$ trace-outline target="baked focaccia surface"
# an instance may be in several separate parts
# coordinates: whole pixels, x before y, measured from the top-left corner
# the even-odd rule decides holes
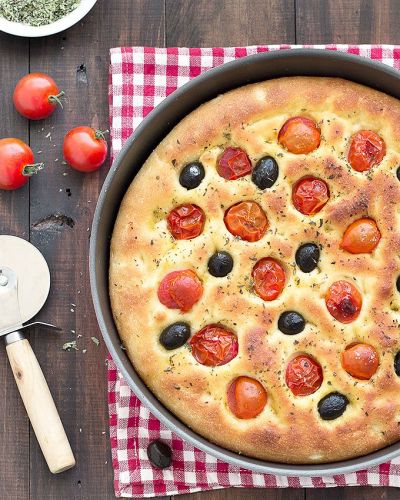
[[[397,278],[400,273],[400,183],[395,173],[400,163],[400,102],[378,91],[341,79],[313,77],[289,77],[243,86],[209,101],[185,117],[156,148],[135,177],[123,199],[114,227],[110,251],[109,291],[116,326],[134,368],[156,397],[185,424],[212,442],[248,456],[285,463],[321,463],[361,456],[400,439],[400,377],[396,375],[394,359],[400,348]],[[166,350],[158,340],[164,328],[181,320],[190,325],[192,336],[207,325],[220,323],[238,336],[238,355],[222,366],[209,367],[197,362],[188,343],[174,350]],[[216,170],[218,159],[227,147],[241,147],[254,165],[267,154],[277,160],[279,177],[271,188],[260,190],[249,175],[226,181]],[[192,269],[202,282],[203,294],[188,312],[168,308],[159,301],[157,290],[163,278],[172,271]],[[268,218],[269,228],[259,241],[246,241],[231,235],[223,221],[226,209],[246,199],[257,202]],[[233,379],[244,375],[259,380],[269,397],[263,410],[253,419],[236,418],[227,404],[227,390]],[[279,143],[277,135],[285,122],[296,115],[311,118],[322,132],[320,146],[308,154],[292,154]],[[382,161],[367,172],[356,172],[349,164],[348,153],[350,138],[360,130],[373,130],[383,139],[387,150]],[[295,396],[285,381],[287,362],[300,353],[310,355],[322,367],[323,381],[318,390],[308,396]],[[324,299],[331,284],[341,279],[353,283],[362,295],[361,314],[347,325],[338,321],[329,313]],[[253,291],[252,276],[253,264],[266,256],[278,260],[286,271],[285,289],[275,300],[265,301]],[[316,215],[304,215],[292,205],[292,188],[298,180],[311,175],[324,180],[329,188],[329,201]],[[198,205],[204,212],[205,224],[202,233],[193,239],[177,240],[170,233],[166,219],[172,209],[186,203]],[[367,217],[375,221],[382,237],[372,253],[352,254],[339,247],[345,231],[353,221]],[[379,358],[379,367],[369,380],[358,380],[342,368],[341,354],[355,342],[374,346]],[[343,415],[331,420],[322,419],[317,407],[322,398],[334,391],[349,399]],[[294,258],[299,246],[312,241],[321,249],[317,268],[308,274],[301,271]],[[207,262],[215,251],[226,251],[233,257],[233,269],[226,277],[218,278],[208,273]],[[179,183],[181,168],[193,161],[203,164],[206,175],[197,188],[188,190]],[[283,311],[298,311],[307,322],[303,331],[296,335],[284,335],[277,325]]]

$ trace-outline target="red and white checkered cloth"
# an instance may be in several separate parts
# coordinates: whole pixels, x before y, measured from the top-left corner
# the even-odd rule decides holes
[[[117,496],[128,497],[146,497],[194,492],[202,490],[232,487],[323,487],[367,485],[400,487],[400,458],[373,468],[351,474],[309,478],[278,476],[256,473],[233,466],[214,458],[183,441],[158,421],[138,399],[118,372],[113,361],[109,358],[108,371],[108,390],[112,455],[115,478],[115,491]],[[114,157],[120,152],[123,144],[146,115],[168,95],[192,78],[211,68],[235,59],[260,52],[292,48],[293,46],[284,45],[280,46],[259,46],[228,48],[159,48],[139,47],[111,49],[110,82],[110,110],[112,153]],[[325,45],[311,47],[348,52],[377,60],[400,69],[400,46],[374,46]],[[173,448],[173,463],[170,468],[163,470],[153,468],[147,458],[146,448],[150,441],[159,437]]]

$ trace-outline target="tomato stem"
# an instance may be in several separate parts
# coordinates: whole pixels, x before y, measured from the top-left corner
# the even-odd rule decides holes
[[[61,100],[61,96],[62,98],[65,94],[64,90],[63,92],[62,90],[59,94],[55,95],[50,95],[48,98],[49,102],[52,104],[59,104],[62,109],[63,107]]]
[[[101,140],[106,140],[105,135],[105,134],[109,133],[109,130],[101,131],[96,129],[95,131],[94,129],[95,137],[98,140],[103,139]]]
[[[25,165],[22,171],[22,175],[27,177],[31,177],[32,175],[37,173],[45,167],[44,163],[37,163],[35,164],[31,164]]]

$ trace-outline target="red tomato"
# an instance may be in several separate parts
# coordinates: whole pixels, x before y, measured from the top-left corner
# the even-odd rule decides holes
[[[252,277],[254,281],[254,290],[264,301],[271,301],[277,298],[281,293],[285,284],[285,271],[279,262],[271,258],[263,258],[256,263],[252,271]]]
[[[321,210],[325,205],[329,199],[330,195],[329,189],[326,183],[321,179],[313,177],[306,177],[297,181],[293,187],[292,198],[293,203],[296,209],[303,214],[308,215],[313,215]]]
[[[34,155],[30,147],[19,139],[11,138],[0,139],[0,189],[5,190],[12,190],[20,188],[28,182],[29,177],[36,173],[45,166],[41,163],[34,164]]]
[[[265,233],[269,226],[267,218],[263,210],[256,202],[250,201],[243,202],[240,202],[230,207],[225,213],[224,220],[226,226],[230,233],[244,240],[252,242],[260,240]]]
[[[173,209],[169,214],[167,218],[167,222],[169,230],[174,238],[180,240],[185,240],[192,239],[200,235],[203,231],[205,220],[205,215],[201,208],[193,204],[183,204]]]
[[[193,336],[190,342],[192,353],[196,361],[206,366],[220,366],[225,364],[235,358],[238,352],[238,339],[234,333],[218,324],[212,324],[205,327]]]
[[[342,354],[341,359],[343,368],[351,375],[356,378],[363,380],[369,380],[375,373],[379,364],[379,358],[376,349],[370,345],[361,343],[357,344],[354,344],[346,348],[346,349]]]
[[[63,150],[65,160],[73,169],[83,172],[92,172],[99,169],[106,159],[108,149],[106,140],[104,138],[104,133],[86,126],[81,126],[73,129],[68,132],[64,139]]]
[[[188,270],[174,271],[166,275],[161,282],[158,289],[158,298],[162,304],[171,309],[179,309],[183,312],[189,311],[193,306],[201,298],[203,291],[202,283],[193,270],[187,269]]]
[[[355,320],[359,315],[362,304],[362,298],[360,293],[352,283],[342,280],[333,283],[329,288],[325,298],[326,305],[331,315],[337,320],[342,323],[349,323]]]
[[[18,112],[23,116],[31,120],[39,120],[44,119],[52,115],[58,104],[62,105],[60,99],[65,93],[61,92],[53,79],[48,75],[41,73],[31,73],[21,78],[16,85],[13,96],[13,102]]]
[[[317,362],[307,355],[298,355],[289,362],[286,371],[286,383],[295,396],[307,396],[317,391],[321,385],[323,380],[322,368]]]
[[[320,131],[314,121],[306,117],[296,116],[287,120],[279,131],[278,138],[279,143],[290,152],[296,154],[307,154],[319,147],[321,136]]]
[[[260,382],[252,378],[245,376],[240,376],[233,381],[228,388],[227,395],[227,400],[229,408],[236,417],[242,419],[250,419],[255,417],[261,413],[265,406],[268,398],[266,391]]]
[[[246,175],[250,173],[252,168],[250,160],[245,152],[240,148],[228,147],[222,154],[218,159],[217,170],[220,176],[228,180],[234,180]]]
[[[345,231],[340,247],[345,250],[353,254],[370,253],[374,250],[380,241],[381,235],[379,230],[374,220],[367,218],[362,218],[352,223]]]
[[[382,138],[374,132],[369,130],[363,130],[353,135],[348,154],[348,160],[352,168],[358,172],[362,172],[370,169],[381,162],[386,153],[386,147]]]

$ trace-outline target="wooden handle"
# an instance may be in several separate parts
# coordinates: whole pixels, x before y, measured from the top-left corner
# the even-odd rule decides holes
[[[21,396],[33,428],[42,451],[51,472],[58,473],[73,467],[75,463],[75,459],[48,386],[36,357],[27,339],[11,343],[6,348],[11,367]]]

